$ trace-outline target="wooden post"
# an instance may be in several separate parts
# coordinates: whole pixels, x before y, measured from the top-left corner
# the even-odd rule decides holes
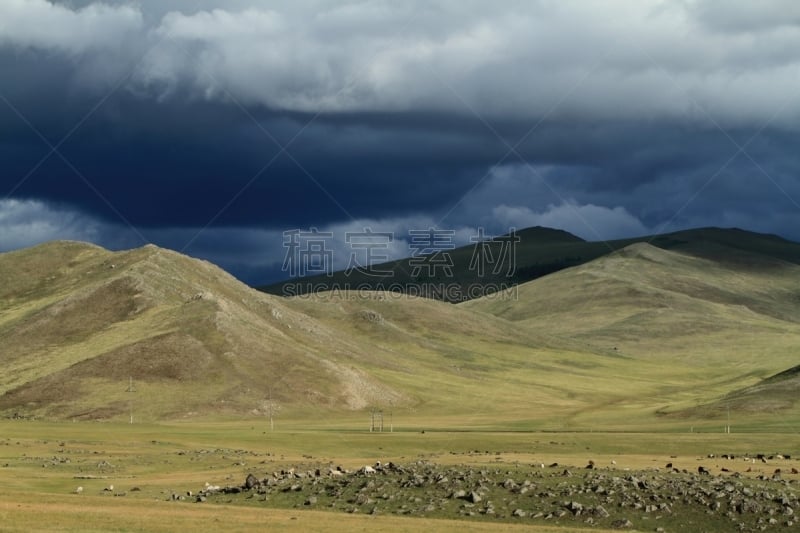
[[[129,402],[130,424],[133,424],[133,398],[131,395],[129,398]],[[129,386],[126,392],[131,393],[135,393],[136,391],[133,386],[132,375],[129,379]]]

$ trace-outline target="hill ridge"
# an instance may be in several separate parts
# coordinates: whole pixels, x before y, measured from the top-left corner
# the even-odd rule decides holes
[[[395,290],[410,293],[424,293],[434,298],[457,303],[509,288],[616,252],[634,243],[646,243],[665,250],[682,251],[689,254],[714,260],[747,261],[756,256],[770,257],[776,261],[800,264],[800,244],[774,235],[746,231],[736,228],[732,229],[709,227],[632,238],[603,241],[585,241],[566,232],[538,226],[515,231],[515,236],[520,240],[514,244],[513,263],[504,268],[480,271],[474,267],[479,244],[471,244],[445,252],[451,260],[453,275],[427,275],[411,263],[420,259],[407,258],[376,265],[376,269],[387,272],[383,277],[357,271],[340,271],[324,275],[298,278],[256,288],[270,294],[290,296],[339,287],[366,287],[376,290],[390,286]],[[509,251],[501,246],[508,246],[508,234],[488,241],[491,257],[498,258]],[[443,285],[453,290],[432,290]]]

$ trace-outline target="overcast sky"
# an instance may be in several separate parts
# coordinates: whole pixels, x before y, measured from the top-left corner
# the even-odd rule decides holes
[[[740,227],[800,239],[800,3],[795,0],[648,0],[403,1],[225,1],[188,0],[90,1],[1,0],[0,19],[0,250],[9,250],[57,238],[81,239],[119,250],[150,242],[214,261],[251,284],[283,278],[284,230],[315,228],[331,232],[336,267],[346,266],[345,233],[368,229],[395,233],[386,258],[409,255],[407,231],[434,227],[453,231],[454,243],[464,244],[479,226],[492,235],[537,224],[561,228],[593,241],[702,226]]]

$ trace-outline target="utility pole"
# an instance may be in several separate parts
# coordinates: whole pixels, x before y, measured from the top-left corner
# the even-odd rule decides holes
[[[383,432],[384,424],[383,415],[383,411],[379,409],[372,408],[370,413],[371,417],[370,422],[370,432]]]
[[[270,432],[274,431],[274,405],[272,399],[271,387],[269,390],[269,410]]]
[[[130,396],[129,399],[130,424],[133,424],[133,396]],[[133,385],[132,376],[129,379],[129,388],[125,391],[131,394],[137,392]]]
[[[274,415],[280,410],[280,406],[277,402],[273,400],[272,395],[272,390],[271,386],[268,390],[268,398],[262,402],[263,409],[266,413],[269,418],[270,432],[274,431]]]
[[[730,434],[730,403],[728,403],[727,406],[727,422],[726,433],[729,434]]]

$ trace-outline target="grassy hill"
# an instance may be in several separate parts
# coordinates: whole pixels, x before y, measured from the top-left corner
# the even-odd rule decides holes
[[[800,266],[773,257],[738,251],[722,255],[721,247],[714,250],[715,259],[709,259],[683,251],[664,250],[645,243],[637,243],[594,261],[516,287],[509,298],[487,298],[461,304],[466,308],[483,310],[513,321],[534,321],[539,324],[547,323],[548,330],[578,335],[590,333],[595,339],[605,331],[610,339],[641,338],[644,334],[637,326],[646,316],[650,333],[655,319],[662,315],[671,320],[679,316],[686,318],[684,325],[674,333],[686,334],[695,323],[699,327],[704,321],[722,328],[734,317],[722,316],[732,313],[743,320],[766,320],[795,325],[800,319],[800,288],[797,284]]]
[[[611,354],[587,352],[582,345],[542,335],[521,333],[508,321],[436,301],[387,293],[335,293],[309,298],[282,299],[252,290],[211,264],[152,246],[115,253],[82,243],[56,242],[0,255],[0,275],[8,281],[0,290],[0,362],[5,370],[0,380],[0,411],[63,419],[125,419],[132,406],[137,418],[149,420],[193,416],[264,415],[268,398],[300,416],[374,408],[403,409],[445,416],[468,413],[468,423],[496,419],[497,412],[525,413],[533,405],[547,405],[551,417],[588,405],[589,399],[575,395],[575,390],[614,391],[625,362]],[[575,360],[593,359],[592,368],[607,368],[604,379],[585,369],[575,372]],[[557,383],[548,376],[570,372],[570,382]],[[132,378],[136,392],[126,391]]]
[[[714,401],[689,408],[675,411],[666,411],[659,414],[675,417],[700,417],[722,419],[728,418],[731,414],[761,415],[768,413],[794,420],[800,408],[800,366],[795,366],[789,369],[768,377],[752,385],[733,391]]]
[[[340,346],[337,333],[292,309],[279,299],[254,291],[213,265],[152,246],[116,254],[81,243],[58,242],[0,255],[0,277],[7,281],[0,289],[0,361],[4,369],[0,382],[0,408],[67,418],[118,416],[128,411],[130,398],[141,398],[140,415],[153,417],[232,412],[240,413],[258,408],[271,393],[277,402],[360,407],[377,397],[402,398],[400,394],[330,357]],[[125,393],[131,376],[135,380],[136,393]]]
[[[374,268],[388,273],[381,276],[357,270],[340,271],[328,276],[311,276],[269,285],[258,289],[271,294],[291,296],[339,288],[370,288],[374,290],[391,290],[408,294],[416,294],[453,303],[461,302],[539,278],[567,268],[577,266],[618,251],[636,243],[646,243],[665,250],[677,251],[712,260],[735,263],[744,268],[755,253],[759,267],[763,256],[800,265],[800,245],[774,235],[760,234],[737,229],[705,228],[644,237],[598,242],[587,242],[562,230],[534,227],[488,241],[482,245],[476,244],[460,247],[448,252],[452,265],[452,276],[446,275],[445,268],[419,268],[419,258],[407,258],[378,265]],[[487,262],[482,273],[477,266],[483,253],[495,262]],[[515,239],[513,258],[508,255],[509,241]]]
[[[292,419],[358,416],[375,408],[414,418],[420,425],[563,430],[595,428],[678,427],[718,423],[709,411],[689,411],[759,384],[761,380],[796,364],[800,333],[800,270],[796,244],[773,237],[719,230],[702,230],[660,238],[659,246],[635,242],[617,252],[460,305],[384,291],[342,291],[282,298],[251,289],[211,264],[152,246],[113,253],[91,245],[60,241],[0,256],[0,347],[0,412],[68,419],[127,419],[131,408],[139,420],[265,416],[268,398]],[[549,250],[588,245],[563,233],[549,233],[556,241]],[[762,424],[785,424],[799,417],[778,417],[765,408],[757,412]],[[137,392],[126,392],[131,377]],[[680,412],[682,416],[664,417],[657,414]],[[546,235],[537,228],[528,235]]]
[[[485,298],[464,303],[459,306],[511,320],[523,331],[546,332],[555,336],[585,342],[600,349],[608,349],[631,359],[663,365],[664,370],[683,370],[685,386],[652,401],[663,401],[662,409],[673,410],[715,401],[733,391],[751,386],[768,376],[797,362],[800,334],[800,265],[782,259],[779,246],[770,255],[744,250],[741,246],[727,249],[718,240],[713,248],[685,245],[667,250],[643,243],[635,244],[586,264],[559,272],[519,286],[495,298]]]

